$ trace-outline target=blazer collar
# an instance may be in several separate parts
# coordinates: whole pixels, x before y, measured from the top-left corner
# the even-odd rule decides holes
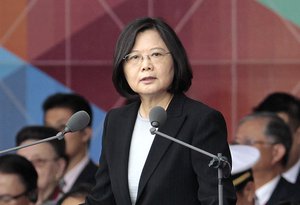
[[[144,190],[145,186],[149,180],[153,172],[166,152],[172,141],[156,135],[152,145],[146,161],[143,169],[139,184],[137,200],[138,200]],[[159,131],[172,137],[176,137],[179,130],[181,126],[185,119],[185,115],[183,113],[183,106],[186,99],[185,95],[175,95],[169,105],[167,109],[167,119],[164,125],[159,128]]]
[[[123,200],[124,205],[131,204],[129,192],[128,181],[128,168],[129,154],[131,139],[139,107],[140,103],[139,102],[135,102],[127,106],[127,108],[122,110],[118,118],[117,118],[115,123],[119,125],[120,126],[115,129],[118,129],[118,138],[115,138],[116,141],[118,141],[118,149],[117,149],[119,153],[115,163],[116,164],[115,169],[118,169],[118,180],[120,183],[120,189],[123,190],[122,193],[124,201]]]

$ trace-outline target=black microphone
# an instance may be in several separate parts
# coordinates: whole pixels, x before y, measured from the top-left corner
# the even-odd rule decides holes
[[[65,129],[61,132],[60,132],[55,136],[58,136],[58,139],[62,139],[66,133],[71,132],[75,132],[81,130],[87,126],[90,121],[90,117],[88,113],[87,112],[82,110],[75,113],[70,117],[65,126]]]
[[[81,130],[87,126],[90,121],[90,117],[88,113],[85,111],[78,111],[71,116],[67,122],[65,127],[64,130],[58,133],[57,134],[57,135],[44,139],[36,141],[32,143],[19,146],[4,150],[0,151],[0,154],[6,153],[12,151],[20,149],[34,145],[49,141],[56,139],[60,139],[59,140],[63,139],[65,134],[71,132],[75,132]]]
[[[150,122],[153,127],[157,128],[165,123],[165,122],[167,118],[167,114],[165,110],[163,110],[165,109],[159,106],[157,106],[153,108],[150,111],[149,116]]]
[[[150,128],[151,135],[155,134],[187,147],[193,150],[201,153],[212,158],[208,166],[210,167],[217,168],[218,170],[218,193],[219,205],[223,205],[223,191],[222,178],[224,177],[226,178],[230,176],[231,169],[231,165],[230,164],[227,160],[225,156],[224,155],[223,157],[221,153],[218,153],[218,156],[212,154],[208,152],[191,145],[175,138],[165,134],[157,130],[159,127],[163,125],[167,118],[167,114],[165,110],[161,107],[159,106],[152,108],[149,114],[150,123],[154,127]],[[223,174],[223,169],[225,169],[225,174]],[[224,168],[227,167],[227,169]]]
[[[150,122],[153,127],[149,129],[152,135],[156,134],[163,137],[180,144],[196,151],[204,154],[213,158],[218,158],[218,157],[210,153],[193,146],[177,139],[160,132],[156,129],[160,126],[163,125],[167,118],[167,115],[166,110],[159,106],[155,106],[157,107],[154,107],[150,110],[149,117]]]

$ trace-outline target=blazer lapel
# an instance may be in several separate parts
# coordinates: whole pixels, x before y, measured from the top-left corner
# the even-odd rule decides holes
[[[118,179],[120,186],[120,190],[123,190],[121,194],[122,194],[125,201],[122,203],[130,205],[131,204],[130,195],[129,196],[128,177],[128,168],[129,152],[132,134],[139,105],[139,103],[135,103],[124,112],[120,115],[118,119],[116,119],[116,124],[120,127],[116,127],[116,132],[119,133],[114,136],[115,137],[119,138],[114,140],[116,140],[117,144],[118,156],[116,157],[116,161],[114,165],[113,169],[117,170],[118,174]],[[127,128],[130,127],[130,129]]]
[[[145,186],[152,174],[159,162],[164,155],[172,141],[156,135],[145,163],[140,180],[139,185],[137,198],[137,202],[145,187]],[[174,96],[167,110],[167,119],[164,125],[159,128],[159,131],[172,137],[176,137],[181,125],[185,121],[185,116],[182,112],[184,97],[180,96]]]

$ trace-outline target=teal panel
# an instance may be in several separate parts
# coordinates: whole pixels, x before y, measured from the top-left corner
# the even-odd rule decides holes
[[[266,6],[271,9],[279,15],[291,21],[299,26],[300,26],[300,1],[298,0],[259,0],[259,2],[260,2]]]

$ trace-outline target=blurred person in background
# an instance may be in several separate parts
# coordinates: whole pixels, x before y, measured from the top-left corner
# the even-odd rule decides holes
[[[61,181],[67,166],[67,157],[65,151],[65,143],[64,138],[60,140],[57,139],[45,142],[24,148],[18,150],[16,153],[28,159],[34,166],[38,174],[38,194],[39,196],[36,205],[54,205],[62,195],[60,184]],[[24,145],[36,142],[36,141],[55,136],[58,132],[56,129],[48,127],[42,126],[26,126],[19,131],[16,136],[16,142],[17,146]]]
[[[33,205],[37,202],[38,196],[37,185],[38,175],[34,167],[31,162],[30,162],[25,158],[21,156],[13,154],[9,154],[0,156],[0,205]]]
[[[242,145],[234,144],[230,145],[230,149],[232,158],[232,171],[231,171],[233,183],[235,187],[237,194],[237,205],[254,205],[256,200],[255,191],[255,187],[252,168],[259,159],[260,153],[258,149],[254,147],[247,145]]]
[[[61,198],[57,204],[58,205],[77,205],[84,202],[85,201],[85,197],[88,195],[92,188],[93,187],[89,184],[80,184],[72,189]]]
[[[282,174],[285,179],[291,183],[295,184],[296,182],[300,187],[300,103],[298,98],[290,94],[281,92],[276,92],[269,95],[252,110],[255,112],[264,112],[262,111],[270,112],[274,112],[286,122],[289,126],[291,130],[292,134],[292,145],[291,150],[289,156],[289,160],[287,164],[283,174]]]
[[[89,148],[89,144],[92,136],[92,122],[93,116],[91,107],[89,103],[86,99],[79,95],[74,93],[55,93],[46,99],[43,104],[44,120],[44,125],[52,127],[60,131],[64,129],[67,122],[72,115],[78,111],[84,110],[88,113],[90,117],[90,121],[87,127],[82,130],[72,133],[68,133],[65,135],[66,147],[66,151],[69,161],[67,169],[63,179],[63,184],[62,189],[64,193],[68,192],[73,188],[81,184],[88,184],[95,185],[95,180],[94,176],[97,170],[97,166],[90,158],[88,152]]]
[[[255,192],[257,199],[257,205],[273,205],[286,200],[290,199],[292,195],[296,194],[297,190],[299,190],[295,185],[285,180],[281,175],[288,161],[288,157],[292,142],[292,134],[287,124],[280,118],[276,114],[272,113],[260,112],[248,115],[241,120],[236,131],[236,142],[240,144],[256,147],[260,152],[260,159],[253,167],[253,173],[255,185]],[[299,193],[297,197],[300,197]]]

